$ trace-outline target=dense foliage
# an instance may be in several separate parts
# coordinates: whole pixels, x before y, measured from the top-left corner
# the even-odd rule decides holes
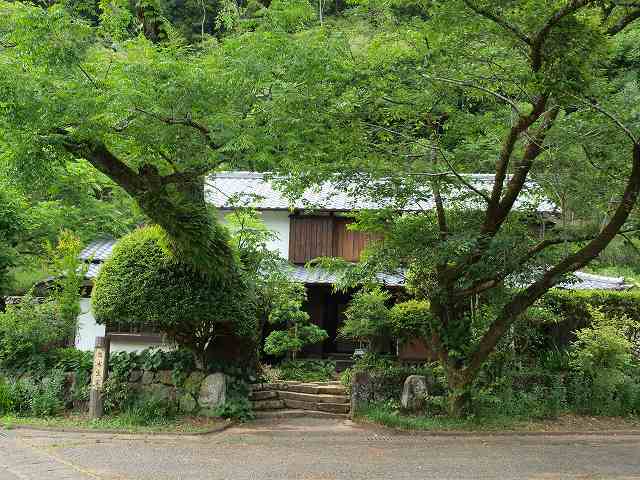
[[[0,366],[4,369],[19,369],[30,370],[38,366],[42,368],[46,365],[33,365],[44,362],[47,352],[54,349],[65,345],[73,335],[75,325],[61,319],[56,313],[56,305],[51,301],[40,303],[27,294],[19,305],[9,305],[5,313],[0,313]]]
[[[27,372],[41,374],[58,363],[61,359],[58,354],[65,351],[59,349],[73,342],[77,325],[77,316],[80,312],[79,305],[80,287],[84,271],[79,265],[78,256],[81,244],[78,238],[68,231],[62,231],[56,245],[48,245],[50,269],[56,276],[51,280],[50,295],[44,298],[35,297],[32,291],[22,298],[19,304],[6,306],[6,312],[0,312],[0,371]]]
[[[621,231],[637,243],[637,198],[640,191],[640,142],[638,138],[638,6],[632,2],[571,0],[386,2],[356,1],[326,9],[303,0],[260,2],[179,5],[156,0],[141,2],[106,2],[0,3],[0,159],[13,184],[33,187],[40,194],[29,197],[31,203],[52,199],[51,184],[69,187],[70,170],[93,167],[129,196],[151,223],[161,225],[166,235],[163,252],[187,270],[201,274],[203,283],[245,299],[259,282],[246,282],[248,269],[203,199],[204,175],[216,169],[275,170],[287,174],[284,184],[292,195],[330,178],[355,196],[388,200],[389,210],[360,213],[357,227],[386,237],[366,253],[360,266],[348,266],[344,285],[371,285],[376,273],[406,271],[408,291],[416,303],[406,307],[413,321],[427,320],[431,346],[446,372],[453,410],[459,412],[472,395],[471,390],[485,363],[521,316],[566,275],[596,259]],[[535,229],[530,226],[550,223],[541,196],[528,191],[527,182],[534,177],[562,211],[553,229]],[[466,173],[492,173],[494,184],[480,188]],[[397,215],[402,206],[429,205],[416,215]],[[119,202],[112,201],[99,216],[104,224]],[[190,317],[179,327],[173,320],[172,335],[189,330]],[[268,297],[259,319],[266,321],[272,297]],[[480,295],[487,306],[477,315],[476,300]],[[143,316],[159,317],[153,308]],[[511,282],[525,288],[504,288]],[[430,316],[420,313],[428,303]]]
[[[539,302],[540,307],[547,312],[546,319],[541,322],[549,335],[549,341],[553,341],[558,346],[565,346],[576,330],[590,325],[593,320],[593,312],[598,311],[608,317],[616,318],[624,316],[636,322],[640,322],[640,294],[639,290],[623,291],[606,291],[598,290],[572,291],[555,289],[547,293]]]
[[[25,205],[21,200],[20,196],[16,194],[15,190],[11,189],[0,183],[0,298],[8,293],[12,283],[10,274],[11,270],[18,262],[18,252],[17,248],[21,234],[26,227],[26,220],[24,215]],[[1,305],[4,306],[4,300]]]

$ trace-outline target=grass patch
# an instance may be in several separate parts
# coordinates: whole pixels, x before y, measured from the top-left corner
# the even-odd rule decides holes
[[[0,416],[0,426],[9,429],[19,426],[23,426],[66,429],[109,430],[125,433],[202,433],[221,427],[227,421],[217,418],[183,416],[170,419],[160,419],[152,424],[141,425],[134,419],[125,414],[114,416],[108,416],[98,419],[91,419],[87,414],[71,413],[67,415],[43,418],[37,417],[26,417],[11,415]]]
[[[381,405],[373,405],[358,413],[357,419],[397,429],[415,431],[496,431],[512,429],[524,422],[520,420],[508,417],[502,417],[480,418],[476,417],[456,418],[441,416],[429,416],[404,414],[397,410],[393,410]]]
[[[640,417],[600,417],[582,416],[569,413],[565,413],[554,419],[530,419],[506,416],[454,418],[443,416],[430,416],[405,414],[382,405],[373,405],[358,413],[356,420],[365,423],[373,423],[395,429],[409,431],[454,432],[458,431],[471,432],[502,432],[506,431],[525,432],[558,432],[619,431],[640,430]]]

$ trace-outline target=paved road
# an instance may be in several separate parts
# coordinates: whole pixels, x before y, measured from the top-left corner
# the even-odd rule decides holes
[[[0,480],[25,480],[146,479],[153,480],[176,479],[184,480],[217,479],[244,480],[298,479],[302,480],[375,479],[474,479],[532,479],[541,480],[564,479],[640,479],[640,436],[620,435],[607,437],[578,435],[561,436],[433,437],[393,434],[383,430],[359,427],[337,421],[304,419],[293,419],[283,423],[263,422],[230,429],[224,432],[203,437],[184,437],[57,433],[19,430],[0,432]]]

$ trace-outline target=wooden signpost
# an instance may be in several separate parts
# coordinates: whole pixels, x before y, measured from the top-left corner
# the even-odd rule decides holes
[[[103,394],[104,384],[107,378],[108,370],[110,343],[110,339],[108,335],[103,337],[96,337],[93,367],[91,381],[89,412],[91,418],[100,418],[103,414]]]

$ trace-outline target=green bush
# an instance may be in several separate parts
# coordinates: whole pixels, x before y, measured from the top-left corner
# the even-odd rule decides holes
[[[137,399],[137,395],[135,391],[131,389],[126,380],[127,379],[120,376],[112,375],[105,381],[103,395],[103,404],[105,413],[112,414],[118,413],[126,411],[132,407]]]
[[[310,322],[309,314],[302,309],[303,302],[307,299],[304,285],[292,282],[283,282],[277,296],[273,300],[268,319],[270,324],[286,328],[271,332],[266,339],[264,347],[265,352],[271,355],[280,356],[287,354],[294,360],[303,347],[324,341],[328,336],[327,332],[316,325]]]
[[[54,368],[66,372],[74,372],[78,373],[91,372],[93,365],[93,352],[89,351],[82,351],[72,347],[67,348],[60,348],[53,351]]]
[[[392,334],[391,317],[390,310],[387,305],[391,298],[391,294],[380,288],[376,288],[371,290],[362,290],[356,293],[345,311],[345,320],[343,325],[340,330],[339,334],[343,337],[369,343],[375,351],[376,344],[383,339],[388,337]]]
[[[34,383],[31,378],[26,377],[8,383],[10,397],[12,402],[13,412],[18,415],[29,415],[31,411],[31,403],[30,403],[32,391],[34,390]]]
[[[33,382],[30,394],[30,414],[37,417],[46,417],[55,415],[64,410],[64,401],[63,397],[65,378],[64,372],[58,370],[52,372],[49,376],[44,378],[38,382]]]
[[[13,391],[11,385],[2,377],[0,377],[0,415],[2,415],[14,412],[14,404]]]
[[[429,302],[424,300],[416,300],[412,299],[407,301],[395,304],[390,310],[390,326],[394,336],[401,340],[406,340],[414,338],[426,338],[430,337],[432,317]]]
[[[539,374],[527,371],[501,377],[491,384],[480,384],[472,392],[469,407],[469,413],[479,418],[488,418],[498,416],[527,419],[555,418],[561,413],[567,409],[567,389],[559,376]]]
[[[231,278],[205,277],[188,263],[180,261],[171,251],[168,246],[169,239],[160,227],[154,226],[140,229],[122,238],[114,248],[112,256],[104,265],[96,281],[93,292],[93,305],[97,320],[104,323],[117,321],[126,326],[138,329],[147,326],[165,333],[173,340],[196,353],[204,363],[216,358],[237,361],[255,356],[257,321],[253,302],[239,276]]]
[[[573,373],[571,381],[573,400],[576,410],[586,413],[609,415],[626,415],[640,412],[640,379],[639,370],[632,352],[633,345],[629,340],[629,331],[638,330],[638,322],[623,316],[606,315],[600,310],[590,309],[590,314],[593,319],[591,325],[576,332],[577,339],[572,345],[570,353],[570,363]]]
[[[64,395],[65,377],[64,372],[57,370],[52,370],[49,375],[36,381],[30,377],[26,377],[10,382],[0,379],[0,414],[12,413],[19,415],[27,415],[39,417],[48,417],[60,413],[64,408]]]
[[[640,290],[624,291],[614,291],[592,290],[577,291],[554,289],[545,294],[537,305],[552,313],[552,317],[540,322],[546,338],[546,348],[558,347],[563,348],[569,345],[575,338],[575,332],[591,324],[593,320],[592,312],[596,309],[608,317],[620,317],[624,316],[635,322],[640,322]],[[640,332],[635,332],[636,336]]]
[[[247,421],[255,418],[252,404],[249,400],[250,386],[246,380],[240,377],[227,376],[227,390],[225,403],[220,406],[215,410],[214,414],[222,418],[227,418],[242,421]]]
[[[177,405],[175,403],[151,397],[141,397],[124,409],[120,416],[128,423],[132,425],[136,425],[145,426],[165,423],[175,418],[178,411]]]
[[[234,397],[226,400],[224,404],[216,408],[215,415],[224,418],[238,420],[243,422],[251,420],[255,418],[255,414],[251,402],[245,397]]]
[[[336,365],[335,362],[323,360],[293,360],[284,362],[279,365],[280,374],[281,380],[292,380],[305,382],[326,381],[333,379]]]
[[[577,339],[572,346],[571,357],[571,365],[576,371],[593,377],[603,375],[611,378],[617,376],[630,366],[632,359],[632,343],[628,340],[626,330],[635,326],[626,317],[620,318],[606,317],[601,311],[595,310],[590,312],[593,319],[591,325],[576,332]]]
[[[0,369],[9,372],[45,372],[51,368],[52,351],[66,342],[72,337],[76,325],[59,319],[55,302],[49,301],[38,304],[29,293],[23,299],[19,305],[7,305],[6,312],[0,314]]]

